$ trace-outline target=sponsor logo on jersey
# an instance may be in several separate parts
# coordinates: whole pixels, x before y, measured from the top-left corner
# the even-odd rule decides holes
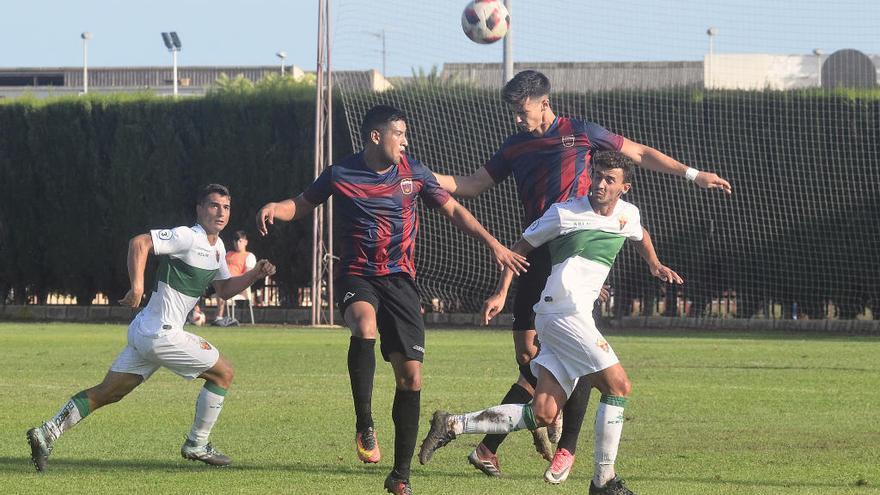
[[[628,219],[623,215],[621,215],[618,220],[619,222],[620,229],[623,230],[628,221]]]
[[[421,353],[424,353],[425,351],[423,347],[418,345],[414,345],[413,344],[412,349],[417,351]]]
[[[220,255],[218,250],[217,252],[215,249],[215,254],[216,260],[218,263],[220,259]]]
[[[343,299],[343,303],[345,302],[355,295],[355,293],[353,292],[346,292]]]
[[[410,195],[413,191],[413,184],[411,179],[403,179],[400,183],[401,191],[402,189],[403,194],[408,195]]]
[[[164,229],[159,231],[157,237],[161,240],[168,240],[172,238],[173,234],[171,230],[168,229]]]
[[[575,142],[575,136],[573,135],[568,135],[566,136],[562,136],[562,144],[565,148],[569,148],[574,146]]]
[[[596,345],[601,349],[606,352],[606,353],[610,351],[610,347],[609,343],[605,340],[601,338],[597,340]]]

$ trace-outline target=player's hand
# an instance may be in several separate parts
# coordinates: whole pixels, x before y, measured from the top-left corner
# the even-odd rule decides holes
[[[500,270],[503,270],[505,267],[513,271],[514,274],[518,276],[522,273],[526,272],[529,265],[525,257],[512,251],[499,243],[496,243],[496,245],[492,247],[492,255],[496,264]]]
[[[277,203],[272,202],[267,204],[257,213],[256,220],[258,231],[262,236],[268,235],[268,229],[267,225],[274,225],[275,210]]]
[[[728,181],[720,177],[715,173],[700,171],[695,178],[695,183],[703,188],[712,189],[720,189],[728,194],[732,194],[731,186]]]
[[[679,284],[679,285],[683,284],[683,280],[676,272],[669,268],[661,264],[657,266],[651,268],[652,275],[665,282]]]
[[[137,308],[140,304],[143,297],[143,289],[135,288],[131,288],[122,299],[118,300],[119,304],[123,306],[133,308]]]
[[[483,305],[481,312],[481,324],[485,326],[489,323],[490,320],[501,312],[504,306],[506,298],[506,294],[495,294],[486,299]]]
[[[598,299],[600,303],[605,303],[609,300],[610,296],[610,285],[606,284],[604,284],[600,290]]]
[[[254,268],[258,274],[258,278],[263,278],[274,275],[276,272],[276,267],[272,263],[264,259],[260,259],[257,263]]]

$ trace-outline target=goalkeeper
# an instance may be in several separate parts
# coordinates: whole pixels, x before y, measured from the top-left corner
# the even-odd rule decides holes
[[[504,86],[501,96],[514,113],[518,132],[507,139],[487,163],[469,176],[436,175],[441,187],[460,198],[474,198],[513,174],[525,213],[525,226],[539,218],[552,204],[585,195],[589,191],[591,156],[598,151],[619,151],[639,166],[656,171],[685,177],[701,187],[731,192],[730,183],[715,174],[690,168],[655,149],[629,140],[594,123],[555,115],[550,103],[550,81],[544,74],[530,69],[519,73]],[[538,353],[533,308],[550,271],[549,256],[546,246],[533,250],[528,258],[529,270],[518,280],[513,309],[513,339],[520,376],[502,400],[506,404],[523,404],[532,399],[537,378],[530,372],[529,363]],[[564,422],[555,455],[549,452],[552,448],[547,440],[536,436],[535,443],[540,453],[548,460],[554,458],[544,477],[547,481],[558,484],[561,471],[554,471],[554,465],[565,465],[575,452],[580,428],[587,406],[590,390],[583,384],[574,391],[562,415]],[[470,463],[491,477],[501,475],[496,453],[506,435],[487,435],[469,457]]]

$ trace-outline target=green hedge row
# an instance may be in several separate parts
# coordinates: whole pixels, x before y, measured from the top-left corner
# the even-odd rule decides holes
[[[313,176],[314,118],[314,87],[306,87],[217,94],[206,97],[175,100],[146,94],[65,98],[43,101],[24,99],[0,105],[0,295],[12,288],[19,303],[29,294],[42,300],[50,291],[77,295],[79,303],[88,304],[96,292],[103,292],[113,299],[125,293],[128,283],[125,261],[128,239],[149,229],[194,223],[194,195],[199,185],[214,182],[229,185],[233,198],[231,219],[223,238],[240,228],[250,233],[251,250],[278,263],[277,281],[284,290],[309,284],[311,222],[280,226],[270,238],[260,240],[253,221],[258,208],[267,201],[290,196],[304,189]],[[335,141],[338,155],[350,152],[343,128]]]

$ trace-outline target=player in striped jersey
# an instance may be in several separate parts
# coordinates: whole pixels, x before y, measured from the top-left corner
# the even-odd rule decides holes
[[[216,290],[218,297],[229,298],[242,291],[256,281],[275,273],[275,267],[266,260],[260,260],[253,269],[237,277],[230,277],[226,263],[224,245],[219,235],[229,219],[230,195],[226,186],[211,183],[200,191],[196,204],[197,225],[155,230],[131,238],[127,261],[131,287],[119,304],[133,308],[138,307],[144,294],[144,273],[150,252],[160,257],[156,283],[147,306],[137,314],[128,329],[128,344],[114,361],[102,382],[73,396],[53,418],[27,432],[33,464],[39,472],[46,469],[49,455],[59,437],[97,409],[120,400],[145,381],[161,366],[186,379],[202,378],[206,382],[197,399],[194,423],[181,449],[184,458],[222,467],[232,461],[214,448],[207,438],[219,416],[226,393],[234,377],[232,365],[217,349],[204,339],[183,330],[187,315],[211,283]]]
[[[429,431],[418,454],[423,464],[429,461],[435,451],[461,434],[480,433],[502,433],[551,424],[569,399],[579,382],[596,388],[603,394],[596,413],[594,473],[589,490],[590,495],[633,495],[617,476],[614,467],[624,420],[623,412],[631,389],[631,384],[614,351],[595,326],[592,316],[593,305],[617,255],[626,240],[635,242],[636,249],[648,264],[651,274],[666,282],[682,284],[681,276],[659,262],[649,235],[641,225],[639,209],[619,198],[630,189],[631,160],[616,151],[597,154],[593,167],[590,196],[569,199],[553,205],[528,227],[514,247],[514,251],[525,254],[543,245],[547,245],[552,268],[539,300],[535,305],[537,333],[542,349],[530,365],[537,378],[533,403],[501,405],[473,413],[455,415],[439,411],[435,412]],[[483,323],[500,313],[513,273],[505,271],[497,287],[501,303],[484,308]],[[557,484],[569,475],[571,466],[569,462],[559,477],[546,480]]]
[[[526,69],[518,74],[503,88],[502,97],[514,113],[518,132],[508,138],[489,161],[470,176],[454,176],[436,175],[440,185],[455,196],[472,199],[513,174],[525,215],[523,225],[528,225],[543,214],[550,205],[587,194],[590,186],[590,165],[592,155],[599,151],[620,151],[642,168],[685,177],[703,188],[718,189],[731,193],[730,184],[715,174],[690,168],[655,149],[629,140],[595,123],[556,115],[550,105],[550,81],[543,73]],[[529,363],[538,354],[533,307],[550,272],[549,255],[546,247],[541,247],[529,253],[529,271],[519,278],[513,304],[513,337],[520,376],[503,399],[503,403],[525,403],[532,399],[536,378],[530,371]],[[560,456],[562,449],[574,454],[590,391],[582,384],[567,403],[563,416],[562,434],[555,455]],[[469,462],[489,476],[497,476],[501,473],[496,453],[505,435],[488,435],[469,456]],[[550,461],[549,442],[537,435],[534,442],[539,451]],[[550,466],[557,464],[555,457]]]
[[[358,457],[364,463],[378,463],[381,457],[373,424],[371,401],[375,362],[374,348],[377,336],[381,337],[380,350],[384,359],[392,364],[397,387],[391,412],[395,427],[394,467],[385,481],[385,488],[393,494],[411,494],[410,467],[417,437],[420,405],[421,365],[425,351],[424,325],[415,278],[415,243],[418,231],[417,196],[427,206],[438,210],[458,228],[483,242],[489,249],[496,264],[519,272],[525,268],[525,258],[511,252],[488,233],[470,213],[438,185],[432,172],[417,160],[405,155],[407,126],[405,114],[392,107],[378,104],[367,112],[360,127],[364,149],[327,168],[313,184],[297,197],[265,205],[257,215],[258,230],[264,235],[275,220],[289,221],[308,217],[317,206],[333,195],[335,216],[342,238],[335,282],[338,307],[351,331],[348,365],[356,418],[355,446]]]

